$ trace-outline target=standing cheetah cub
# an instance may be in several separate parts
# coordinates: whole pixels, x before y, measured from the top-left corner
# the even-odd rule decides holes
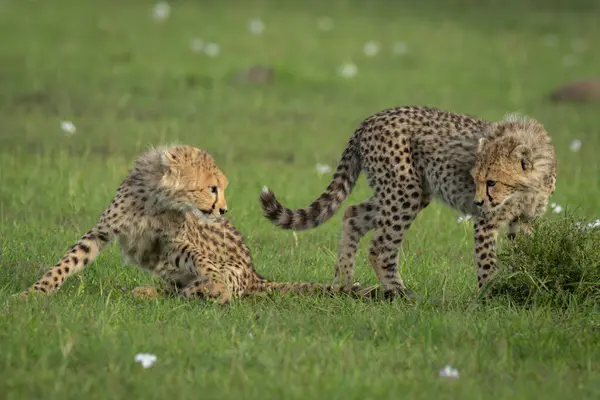
[[[331,218],[352,190],[361,172],[365,172],[374,194],[369,200],[347,208],[343,216],[342,231],[334,280],[348,287],[353,281],[355,257],[359,241],[369,231],[374,231],[369,251],[369,260],[387,296],[410,295],[398,272],[397,254],[405,233],[417,215],[435,197],[463,213],[474,215],[475,258],[478,266],[477,279],[480,290],[496,271],[496,240],[500,223],[508,222],[509,238],[514,237],[519,223],[525,223],[545,212],[548,199],[555,189],[556,171],[555,152],[549,136],[541,124],[531,119],[511,118],[498,122],[490,122],[429,107],[401,107],[382,111],[364,120],[353,135],[327,188],[309,207],[293,211],[281,205],[271,191],[265,188],[260,196],[264,215],[276,225],[284,229],[302,230],[316,227]],[[525,233],[530,233],[529,225],[523,225]]]
[[[261,277],[254,268],[250,252],[244,243],[241,235],[227,219],[220,217],[228,211],[224,193],[229,181],[215,164],[210,153],[188,146],[177,146],[150,151],[141,155],[117,191],[116,197],[102,214],[99,223],[70,248],[60,261],[28,290],[20,295],[34,292],[51,293],[59,288],[68,277],[81,271],[97,257],[103,249],[116,237],[126,261],[152,272],[164,281],[164,293],[179,293],[185,297],[213,298],[224,304],[234,297],[255,294],[266,294],[276,290],[287,292],[319,291],[332,293],[341,291],[332,286],[307,283],[272,282]],[[158,296],[158,291],[152,287],[139,287],[133,290],[135,295],[149,297]]]

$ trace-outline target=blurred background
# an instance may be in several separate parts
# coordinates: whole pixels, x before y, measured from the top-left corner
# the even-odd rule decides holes
[[[262,185],[269,185],[292,207],[304,205],[324,188],[350,135],[363,118],[382,109],[402,105],[429,105],[493,120],[509,112],[519,112],[539,119],[555,139],[559,162],[558,188],[553,201],[563,209],[568,204],[593,217],[598,212],[600,129],[598,125],[600,5],[597,1],[488,0],[402,1],[371,0],[174,1],[0,0],[0,121],[0,200],[4,230],[27,217],[79,231],[83,223],[92,222],[108,201],[137,153],[153,145],[176,142],[207,148],[232,180],[229,190],[231,214],[249,232],[259,222],[267,235],[276,234],[261,218],[256,198]],[[369,189],[360,184],[356,199],[366,196]]]

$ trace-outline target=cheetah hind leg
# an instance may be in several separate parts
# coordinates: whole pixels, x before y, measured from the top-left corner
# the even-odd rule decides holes
[[[429,199],[420,189],[416,182],[412,183],[408,178],[409,184],[402,184],[397,192],[398,200],[391,203],[389,193],[378,193],[378,203],[385,203],[390,204],[388,216],[379,215],[377,221],[377,228],[374,232],[369,250],[369,262],[376,274],[382,286],[384,298],[392,299],[398,296],[412,300],[416,299],[414,293],[407,288],[400,275],[398,267],[399,250],[402,244],[404,236],[423,206],[428,204]]]
[[[402,297],[409,300],[415,300],[416,296],[411,290],[406,287],[398,271],[398,247],[394,247],[392,242],[386,244],[385,237],[386,234],[384,229],[379,229],[374,232],[369,251],[368,259],[371,266],[374,270],[381,284],[381,287],[369,290],[368,293],[372,298],[378,299],[382,298],[392,300],[396,297]]]
[[[338,261],[335,266],[334,285],[339,285],[344,288],[355,290],[359,285],[354,281],[354,272],[356,255],[357,249],[361,239],[374,227],[374,222],[376,215],[376,208],[372,199],[359,204],[348,207],[345,212],[343,217],[341,237],[338,248]]]

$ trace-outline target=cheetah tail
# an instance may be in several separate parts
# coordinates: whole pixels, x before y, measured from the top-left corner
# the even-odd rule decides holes
[[[275,194],[267,188],[263,188],[260,198],[264,216],[277,226],[283,229],[305,230],[317,227],[331,218],[339,209],[342,203],[351,192],[361,172],[361,160],[358,148],[358,130],[344,151],[332,179],[324,192],[306,208],[292,210],[282,205],[276,198]]]
[[[318,293],[331,295],[342,294],[358,294],[358,289],[353,287],[349,289],[344,287],[327,284],[323,284],[308,282],[277,282],[264,280],[260,286],[258,293],[268,294],[276,292],[287,294],[287,293],[306,294],[311,294]]]

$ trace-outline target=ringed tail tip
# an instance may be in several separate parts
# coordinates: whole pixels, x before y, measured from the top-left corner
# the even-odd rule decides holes
[[[274,193],[265,186],[264,186],[262,191],[260,197],[261,206],[266,217],[272,220],[277,218],[282,212],[282,207],[277,200]]]

